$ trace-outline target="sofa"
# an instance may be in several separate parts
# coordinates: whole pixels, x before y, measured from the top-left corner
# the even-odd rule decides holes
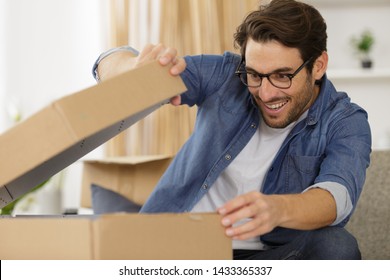
[[[367,171],[367,178],[362,193],[355,211],[346,227],[356,238],[359,244],[363,259],[370,260],[374,260],[383,259],[390,260],[390,150],[374,150],[371,155],[371,163]]]

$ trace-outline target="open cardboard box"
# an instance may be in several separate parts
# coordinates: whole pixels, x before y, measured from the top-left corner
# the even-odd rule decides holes
[[[232,259],[231,241],[223,233],[219,215],[211,213],[187,214],[114,214],[102,215],[97,217],[92,215],[87,216],[39,217],[24,217],[4,218],[0,219],[0,259],[73,259],[77,260],[86,259],[127,259],[131,260],[162,259],[206,260],[219,259]]]
[[[0,135],[0,209],[46,180],[164,104],[168,102],[169,98],[185,91],[185,86],[179,77],[174,77],[169,74],[168,67],[161,67],[156,61],[140,68],[135,69],[81,91],[59,99],[22,122]],[[217,214],[155,214],[151,215],[131,214],[117,214],[100,216],[6,217],[0,218],[0,259],[190,259],[220,259],[231,258],[231,242],[225,236]]]
[[[99,186],[115,192],[125,197],[138,205],[143,205],[153,190],[161,176],[165,171],[172,160],[172,156],[156,155],[147,155],[145,156],[113,157],[97,160],[87,160],[83,162],[82,188],[81,195],[81,207],[92,208],[91,193],[91,185],[95,184]]]
[[[10,129],[0,136],[0,208],[1,208],[77,160],[164,104],[173,96],[185,91],[185,87],[180,78],[171,76],[167,69],[154,62],[140,68],[135,69],[74,94],[61,98]]]

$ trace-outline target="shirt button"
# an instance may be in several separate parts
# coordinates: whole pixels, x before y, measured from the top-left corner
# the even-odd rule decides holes
[[[251,126],[251,128],[256,128],[257,127],[255,123],[252,123]]]
[[[231,159],[231,155],[230,154],[226,154],[225,157],[226,160],[230,160]]]
[[[270,171],[272,172],[274,168],[275,167],[270,167]]]
[[[209,187],[208,186],[207,184],[203,184],[202,188],[205,190]]]

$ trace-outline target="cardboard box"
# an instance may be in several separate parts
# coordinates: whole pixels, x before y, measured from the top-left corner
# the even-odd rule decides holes
[[[168,67],[161,67],[156,61],[145,66],[132,70],[74,94],[61,98],[22,122],[0,135],[0,209],[88,153],[139,120],[158,108],[172,97],[184,91],[185,87],[181,79],[169,74]]]
[[[158,155],[154,156],[142,156],[120,157],[113,157],[100,160],[88,160],[84,161],[83,166],[81,199],[81,206],[87,208],[92,208],[91,197],[91,184],[95,184],[120,194],[139,205],[143,205],[172,160],[171,156]]]
[[[4,133],[0,137],[0,209],[32,188],[58,172],[162,105],[171,97],[185,91],[185,87],[180,78],[171,76],[168,70],[156,62],[128,72],[95,86],[58,100]],[[98,216],[91,215],[57,216],[0,217],[0,259],[228,259],[232,257],[231,241],[225,235],[218,215],[214,213],[194,214],[117,214]],[[135,196],[144,199],[145,195],[140,193]]]
[[[30,217],[0,218],[0,259],[4,260],[11,259],[74,259],[78,260],[87,259],[120,259],[155,260],[162,259],[177,260],[181,259],[188,260],[232,259],[231,240],[225,236],[220,221],[219,215],[210,213],[192,214],[182,214],[118,214],[104,215],[97,217],[90,216],[76,217]]]

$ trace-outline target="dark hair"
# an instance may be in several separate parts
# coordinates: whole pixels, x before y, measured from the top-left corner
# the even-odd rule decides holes
[[[315,59],[320,56],[322,52],[326,50],[327,35],[326,30],[326,24],[320,13],[312,6],[292,0],[274,0],[267,5],[261,5],[258,10],[254,11],[249,14],[238,28],[234,36],[235,46],[241,48],[241,56],[245,56],[246,45],[249,38],[257,42],[265,42],[275,40],[288,47],[294,48],[298,49],[304,61],[313,58],[307,66],[311,71]]]

